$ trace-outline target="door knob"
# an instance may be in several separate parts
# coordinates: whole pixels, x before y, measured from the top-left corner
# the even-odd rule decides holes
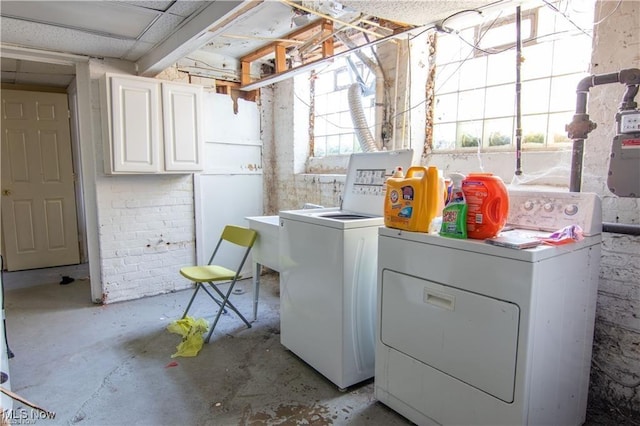
[[[2,193],[4,196],[8,196],[11,195],[11,190],[5,189],[2,192]]]

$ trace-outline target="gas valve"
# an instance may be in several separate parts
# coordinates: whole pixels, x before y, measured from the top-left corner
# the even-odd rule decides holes
[[[589,120],[588,114],[575,114],[573,118],[572,122],[566,125],[565,130],[567,131],[569,139],[586,139],[587,135],[597,127],[596,123]]]

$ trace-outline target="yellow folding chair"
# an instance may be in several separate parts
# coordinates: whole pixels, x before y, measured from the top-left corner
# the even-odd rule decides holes
[[[227,307],[235,312],[250,329],[251,325],[247,320],[229,300],[229,298],[237,281],[242,277],[240,273],[257,236],[257,232],[251,229],[232,225],[227,225],[224,229],[207,265],[203,266],[194,266],[184,267],[180,269],[181,275],[190,280],[195,282],[196,286],[190,301],[182,317],[185,318],[199,290],[203,289],[219,307],[219,309],[205,341],[208,343],[222,313],[225,312]],[[235,271],[220,265],[215,265],[214,261],[219,250],[223,246],[223,242],[246,248],[240,264]],[[223,293],[216,284],[231,281],[226,293]],[[207,282],[220,298],[220,299],[210,292],[205,285]]]

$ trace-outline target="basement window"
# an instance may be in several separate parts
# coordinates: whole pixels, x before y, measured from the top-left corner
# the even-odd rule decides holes
[[[516,31],[515,14],[487,21],[479,25],[446,33],[438,33],[435,57],[436,72],[432,147],[436,151],[455,151],[476,150],[485,151],[514,150],[516,143]],[[594,1],[587,0],[579,2],[558,2],[521,12],[521,37],[523,44],[521,70],[521,109],[522,147],[526,150],[543,150],[566,149],[570,144],[565,128],[575,112],[576,88],[579,81],[587,75],[591,57]]]
[[[360,101],[369,132],[374,132],[373,128],[375,124],[375,74],[352,55],[348,57],[339,58],[322,70],[312,73],[311,84],[310,133],[310,149],[311,157],[322,157],[346,155],[362,151],[354,127],[354,123],[351,116],[351,108],[348,96],[348,90],[354,84],[360,84]]]

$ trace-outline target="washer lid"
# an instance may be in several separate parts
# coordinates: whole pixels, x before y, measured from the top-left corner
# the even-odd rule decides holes
[[[406,171],[411,164],[414,150],[408,149],[406,150],[373,152],[351,154],[342,198],[341,209],[352,213],[374,216],[384,216],[384,198],[386,190],[386,179],[392,175],[396,167],[401,166]]]

